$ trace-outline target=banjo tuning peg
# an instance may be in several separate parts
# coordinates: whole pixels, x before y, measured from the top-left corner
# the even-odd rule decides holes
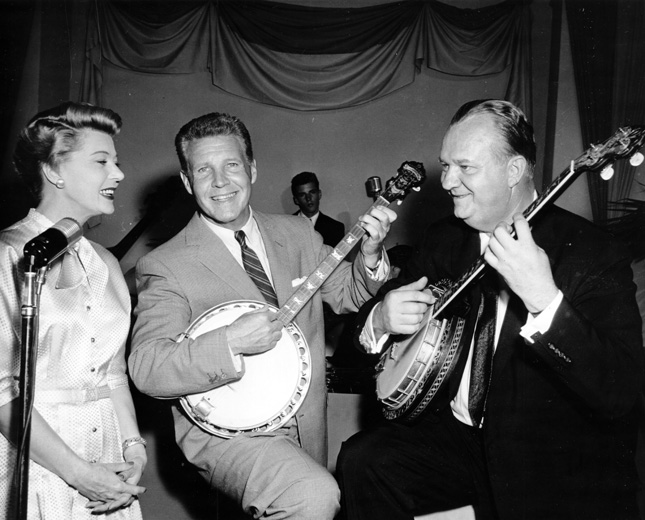
[[[632,166],[639,166],[643,163],[644,157],[642,153],[641,152],[637,152],[633,155],[632,155],[629,161]]]
[[[614,174],[614,170],[612,165],[608,165],[602,170],[600,175],[603,180],[607,181],[611,179]]]

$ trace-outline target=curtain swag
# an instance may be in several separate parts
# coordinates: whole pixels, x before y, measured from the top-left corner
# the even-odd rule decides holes
[[[96,0],[88,20],[85,62],[81,91],[82,100],[100,104],[103,60],[115,66],[142,73],[157,74],[186,74],[210,70],[213,85],[231,94],[265,104],[303,111],[337,109],[359,105],[382,97],[413,82],[422,65],[450,75],[479,76],[507,72],[509,77],[505,98],[521,106],[530,117],[531,105],[530,42],[530,0],[509,0],[479,9],[461,9],[434,1],[405,1],[358,8],[330,8],[310,7],[259,0],[167,2],[135,2],[119,0]]]
[[[645,119],[645,77],[642,73],[642,64],[645,57],[645,37],[643,30],[645,19],[645,3],[641,0],[622,0],[618,2],[607,2],[603,0],[566,0],[565,4],[569,30],[575,79],[583,142],[584,147],[604,141],[620,126],[642,124]],[[609,182],[602,180],[596,172],[589,172],[587,176],[594,223],[605,224],[608,217],[616,217],[623,212],[611,210],[611,202],[617,202],[629,197],[636,171],[627,161],[617,161],[616,172]]]

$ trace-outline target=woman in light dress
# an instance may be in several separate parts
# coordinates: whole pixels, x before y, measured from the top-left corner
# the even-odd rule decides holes
[[[27,509],[28,519],[59,520],[97,518],[109,513],[109,519],[141,519],[141,513],[137,497],[146,490],[138,484],[147,461],[144,441],[140,436],[126,373],[125,348],[130,316],[130,297],[117,260],[102,246],[81,237],[76,245],[50,264],[40,298],[33,413],[31,417],[30,456]],[[37,204],[24,219],[0,232],[0,433],[0,518],[16,518],[16,439],[20,429],[18,425],[20,358],[22,349],[21,312],[25,268],[24,245],[63,218],[70,217],[82,225],[92,216],[113,214],[115,191],[124,176],[118,165],[113,138],[120,130],[121,118],[110,110],[79,103],[69,102],[36,115],[20,134],[14,157],[14,164],[35,197]]]

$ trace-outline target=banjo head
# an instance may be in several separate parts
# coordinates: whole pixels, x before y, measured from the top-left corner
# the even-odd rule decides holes
[[[304,400],[311,382],[311,358],[304,336],[296,324],[291,322],[284,327],[281,338],[273,349],[260,354],[243,357],[244,373],[241,379],[205,392],[181,397],[180,403],[193,422],[208,433],[225,438],[231,438],[244,432],[271,432],[281,427],[294,416]],[[242,315],[265,306],[277,314],[278,309],[264,302],[243,300],[231,302],[211,308],[194,321],[184,334],[188,337],[195,338],[207,332],[229,324]]]

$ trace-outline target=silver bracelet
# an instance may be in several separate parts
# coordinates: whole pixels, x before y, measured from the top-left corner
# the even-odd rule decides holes
[[[139,444],[143,445],[145,449],[147,442],[142,437],[138,436],[136,437],[129,438],[123,441],[122,446],[122,452],[125,453],[126,449],[134,445]]]

